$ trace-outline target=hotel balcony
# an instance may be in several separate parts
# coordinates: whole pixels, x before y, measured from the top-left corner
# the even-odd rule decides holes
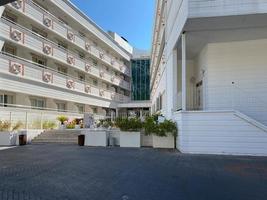
[[[29,61],[10,55],[8,55],[2,52],[0,55],[0,61],[1,65],[0,72],[4,78],[4,75],[10,77],[6,80],[10,80],[13,82],[7,83],[4,80],[2,85],[5,90],[16,92],[21,91],[25,88],[25,93],[32,93],[32,95],[36,95],[36,94],[49,97],[50,98],[55,98],[67,100],[72,100],[74,99],[78,101],[84,101],[80,103],[94,103],[91,105],[97,105],[102,102],[107,107],[113,102],[129,102],[129,97],[122,95],[110,90],[106,90],[102,88],[93,85],[85,81],[81,81],[73,77],[69,76],[63,74],[58,72],[51,68],[33,63]],[[32,82],[29,86],[22,84]],[[95,100],[88,97],[97,97]],[[82,95],[80,97],[74,94]]]
[[[109,66],[115,70],[119,72],[123,73],[130,77],[131,75],[129,68],[120,61],[111,55],[108,55],[105,50],[98,47],[94,46],[93,42],[88,40],[86,37],[81,37],[79,32],[72,29],[72,28],[65,24],[59,19],[47,11],[30,0],[24,0],[17,2],[8,4],[7,7],[19,13],[24,15],[37,23],[47,30],[51,31],[65,40],[91,55],[98,60],[104,64]]]
[[[55,43],[29,30],[3,18],[1,18],[0,24],[1,28],[0,32],[0,36],[4,37],[6,41],[10,41],[21,46],[26,47],[47,57],[52,58],[58,61],[67,66],[72,67],[89,74],[110,84],[118,86],[123,88],[130,91],[130,83],[124,80],[112,73],[108,72],[99,66],[97,67],[93,65],[92,61],[83,59],[79,57],[76,53],[68,51],[62,47],[60,47]]]

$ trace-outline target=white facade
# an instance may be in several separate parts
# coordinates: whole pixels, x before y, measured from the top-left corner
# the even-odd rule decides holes
[[[219,0],[212,1],[202,0],[158,0],[156,9],[152,51],[151,80],[151,90],[152,112],[161,111],[166,117],[176,121],[179,129],[177,143],[180,151],[190,153],[201,153],[267,155],[267,127],[267,95],[267,61],[264,53],[267,49],[267,32],[267,14],[266,0],[258,2],[250,0],[241,1]]]
[[[0,12],[0,48],[1,52],[0,57],[0,86],[1,106],[7,106],[18,107],[26,109],[37,108],[51,112],[60,111],[77,114],[87,112],[104,116],[111,112],[115,112],[118,104],[127,103],[130,99],[130,85],[131,75],[130,64],[131,54],[117,44],[112,37],[101,29],[69,1],[65,0],[56,1],[50,0],[45,1],[37,0],[19,0],[1,7]]]

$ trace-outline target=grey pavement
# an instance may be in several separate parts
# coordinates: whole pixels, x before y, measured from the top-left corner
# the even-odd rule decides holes
[[[173,151],[149,149],[99,148],[80,147],[73,145],[49,145],[31,145],[0,151],[0,200],[58,200],[56,199],[72,200],[86,199],[91,200],[233,200],[267,200],[267,157],[244,157],[201,155],[186,155]]]

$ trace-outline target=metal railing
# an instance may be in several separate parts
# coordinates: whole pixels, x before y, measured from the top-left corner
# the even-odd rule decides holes
[[[23,75],[19,76],[21,77],[52,85],[60,87],[66,89],[68,89],[83,93],[90,95],[99,97],[120,102],[128,102],[130,98],[123,95],[110,90],[106,90],[103,88],[94,86],[88,82],[79,80],[71,76],[61,73],[60,73],[53,69],[46,66],[41,65],[37,65],[37,64],[27,60],[19,58],[15,56],[1,52],[0,56],[2,68],[1,66],[0,71],[3,73],[7,73],[11,74],[10,71],[10,66],[12,62],[17,63],[23,65]],[[67,81],[71,80],[75,83],[74,88],[67,88]],[[50,77],[49,81],[44,79],[45,74],[48,74]],[[18,74],[15,75],[18,76]],[[88,91],[85,90],[88,89]]]
[[[101,79],[109,83],[123,88],[129,90],[130,88],[130,83],[111,73],[109,73],[101,67],[95,67],[90,60],[86,60],[79,57],[77,53],[70,51],[60,46],[52,41],[47,39],[36,33],[24,27],[5,18],[1,18],[1,22],[7,26],[3,27],[1,33],[10,40],[11,31],[12,29],[21,31],[23,34],[21,41],[22,41],[22,45],[29,46],[35,50],[40,52],[40,53],[44,54],[44,45],[50,45],[47,47],[51,48],[51,52],[46,56],[50,56],[59,61],[71,67],[74,67],[99,79]],[[74,64],[70,64],[68,61],[69,56],[74,59]],[[90,70],[86,70],[86,65],[90,65]],[[104,72],[104,76],[101,77],[100,72]]]
[[[43,8],[38,5],[30,0],[24,0],[25,4],[23,5],[23,9],[19,8],[21,9],[16,8],[11,4],[9,4],[9,7],[18,11],[26,15],[39,23],[44,26],[43,21],[45,16],[49,17],[52,21],[52,24],[50,30],[55,31],[53,32],[62,37],[63,37],[80,48],[81,48],[85,51],[90,53],[96,58],[102,60],[99,58],[100,53],[105,52],[104,49],[99,48],[101,47],[96,47],[92,45],[90,46],[91,50],[92,51],[87,51],[85,47],[87,43],[92,44],[93,42],[87,39],[80,37],[78,32],[74,30],[66,24]],[[129,77],[130,73],[124,65],[120,62],[115,59],[115,57],[111,57],[110,55],[105,54],[105,58],[102,61],[106,64],[119,71],[128,75]],[[70,32],[74,34],[74,40],[72,41],[71,42],[68,38],[68,33]],[[113,59],[114,63],[112,65],[111,62]],[[120,67],[123,66],[123,69],[121,71]]]
[[[22,124],[21,129],[45,129],[46,124],[50,122],[52,122],[57,126],[53,128],[57,128],[61,124],[57,121],[57,117],[61,115],[67,116],[70,120],[78,118],[83,118],[84,114],[85,113],[80,113],[68,110],[60,111],[56,109],[48,108],[44,108],[12,104],[0,103],[0,120],[9,122],[13,126],[17,124],[19,122]],[[95,120],[109,118],[109,116],[100,115],[96,114],[92,114]]]

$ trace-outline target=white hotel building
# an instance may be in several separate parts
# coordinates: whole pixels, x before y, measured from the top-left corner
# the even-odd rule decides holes
[[[255,155],[267,155],[267,58],[266,54],[267,48],[267,0],[157,0],[152,48],[151,73],[151,90],[152,112],[160,111],[165,116],[176,121],[179,129],[177,141],[177,147],[181,152],[190,153],[248,154]]]
[[[53,119],[61,113],[73,117],[81,117],[84,112],[93,113],[100,116],[115,115],[118,105],[130,102],[131,78],[130,63],[132,47],[122,41],[119,35],[106,33],[87,17],[68,0],[19,0],[0,7],[0,50],[2,49],[0,56],[0,107],[1,119],[24,120],[26,114],[26,120],[35,120],[41,118]]]

